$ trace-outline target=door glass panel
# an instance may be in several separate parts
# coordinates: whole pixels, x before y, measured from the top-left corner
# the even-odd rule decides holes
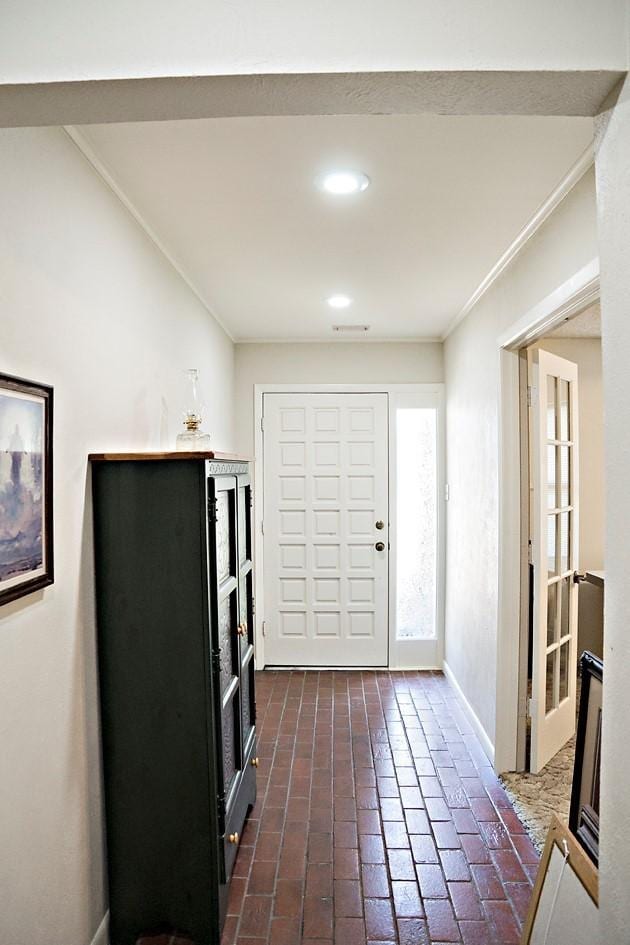
[[[229,499],[227,491],[220,491],[217,495],[217,508],[216,512],[217,516],[216,532],[217,542],[217,561],[219,582],[222,583],[229,577],[231,572],[230,565],[230,531],[229,508]]]
[[[437,535],[437,411],[433,408],[401,408],[396,411],[397,454],[397,474],[396,623],[398,639],[430,639],[436,636]]]
[[[226,796],[236,773],[237,761],[235,745],[235,722],[234,713],[235,707],[238,703],[238,699],[234,698],[228,703],[223,714],[222,723],[223,747],[224,787]]]
[[[565,441],[570,440],[570,405],[569,398],[570,386],[568,381],[559,379],[559,424],[560,428],[558,438]]]
[[[239,487],[238,508],[238,525],[239,547],[239,561],[241,565],[250,557],[249,546],[249,529],[247,529],[249,509],[249,488],[244,486]]]
[[[557,514],[549,514],[547,520],[547,559],[548,577],[556,576],[557,572],[556,565],[556,532]]]
[[[568,674],[569,658],[569,651],[570,643],[568,642],[560,646],[559,657],[559,701],[561,702],[568,697],[569,689],[569,678]]]
[[[556,457],[556,445],[547,445],[547,508],[552,509],[556,507],[557,503],[556,472],[557,472]]]
[[[556,431],[556,378],[548,375],[547,380],[547,438],[553,440],[557,438]]]
[[[561,589],[561,609],[560,632],[561,637],[567,636],[570,632],[570,594],[572,581],[572,577],[567,577],[562,580],[560,585]]]
[[[243,741],[245,745],[249,733],[253,725],[251,705],[251,694],[252,690],[251,681],[251,674],[253,671],[253,660],[251,657],[249,662],[243,671],[241,677],[241,694],[242,708],[243,730]]]
[[[570,541],[570,533],[572,512],[565,512],[559,514],[560,528],[560,573],[568,571],[571,566]]]
[[[233,593],[219,603],[219,631],[220,663],[221,689],[223,693],[231,681],[234,674],[233,651],[234,626],[232,609]]]
[[[558,594],[558,582],[548,585],[547,637],[547,646],[557,642],[557,633],[558,627],[557,616]]]
[[[572,504],[570,492],[570,455],[571,447],[565,446],[558,447],[559,457],[559,470],[560,474],[558,503],[559,507],[566,507]]]
[[[555,708],[554,694],[555,682],[555,668],[557,649],[546,655],[546,681],[545,704],[545,710],[547,714]]]

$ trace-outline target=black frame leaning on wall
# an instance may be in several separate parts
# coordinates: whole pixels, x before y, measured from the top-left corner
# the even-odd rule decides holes
[[[44,566],[43,573],[31,578],[26,575],[24,580],[10,587],[0,591],[0,605],[6,604],[50,585],[54,583],[53,495],[53,406],[54,392],[52,386],[18,377],[0,373],[0,391],[26,393],[42,399],[44,403],[44,422],[43,439],[44,461],[43,498],[44,507],[43,512],[44,534],[43,544]]]
[[[588,772],[584,767],[586,748],[586,741],[590,712],[594,711],[590,703],[591,683],[594,678],[603,685],[603,661],[589,651],[585,651],[580,658],[581,674],[582,680],[576,739],[576,747],[569,820],[569,827],[593,862],[598,866],[599,836],[599,801],[601,734],[602,717],[600,708],[595,727],[595,740],[590,753],[593,763]],[[588,794],[588,801],[584,800],[585,788]]]

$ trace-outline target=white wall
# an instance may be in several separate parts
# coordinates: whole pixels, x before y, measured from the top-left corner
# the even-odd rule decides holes
[[[0,80],[9,83],[145,76],[222,75],[261,73],[414,70],[537,70],[624,69],[627,59],[623,30],[625,0],[598,0],[598,4],[574,0],[536,0],[506,4],[498,0],[477,0],[476,4],[437,0],[396,0],[388,5],[376,0],[349,0],[308,4],[277,0],[273,3],[219,2],[206,0],[110,0],[106,3],[96,0],[6,0],[2,4],[2,28],[0,32]]]
[[[629,616],[630,612],[630,544],[628,537],[630,522],[630,491],[628,487],[630,464],[630,438],[628,372],[630,360],[630,268],[628,264],[630,241],[630,182],[628,158],[630,151],[630,79],[626,81],[613,113],[604,115],[598,125],[598,146],[596,159],[598,202],[598,229],[601,257],[601,285],[605,414],[606,486],[606,576],[605,603],[603,728],[601,794],[600,891],[601,943],[628,942],[630,926],[630,901],[628,895],[630,876],[630,754],[628,750],[628,721],[630,717],[630,686],[627,679],[630,662]]]
[[[254,384],[319,384],[438,383],[444,381],[442,343],[410,343],[332,342],[295,344],[280,343],[258,344],[237,344],[235,360],[235,422],[237,450],[253,457],[254,445]]]
[[[212,395],[208,424],[218,448],[232,448],[233,345],[60,129],[0,131],[0,371],[53,384],[55,391],[54,475],[55,585],[0,608],[0,945],[88,945],[105,912],[101,783],[97,715],[91,523],[87,454],[91,451],[172,447],[178,426],[180,368],[200,366]]]
[[[497,674],[498,608],[499,460],[498,426],[499,416],[499,336],[518,318],[597,255],[594,176],[590,171],[576,186],[508,268],[446,341],[444,354],[447,403],[447,456],[450,497],[447,513],[446,660],[491,742],[495,741]]]

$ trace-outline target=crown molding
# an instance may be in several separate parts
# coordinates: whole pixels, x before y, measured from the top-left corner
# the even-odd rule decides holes
[[[351,332],[346,337],[330,337],[326,336],[314,337],[282,337],[274,338],[266,337],[240,338],[236,337],[234,341],[236,345],[255,344],[259,345],[284,344],[372,344],[376,343],[389,344],[402,344],[406,343],[423,344],[442,344],[442,339],[438,336],[433,337],[419,336],[381,337],[375,336],[367,338],[362,335],[353,336]]]
[[[478,286],[462,308],[448,326],[441,340],[444,341],[466,317],[487,291],[519,254],[524,247],[591,167],[594,162],[594,152],[592,143],[580,156],[553,191],[539,207]]]
[[[206,310],[222,329],[230,340],[234,343],[234,338],[231,332],[216,314],[201,291],[177,261],[171,252],[158,236],[136,206],[129,198],[110,170],[96,153],[81,132],[75,126],[62,126],[63,130],[88,162],[136,222]]]

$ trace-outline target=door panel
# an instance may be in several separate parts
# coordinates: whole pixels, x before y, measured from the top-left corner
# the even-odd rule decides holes
[[[251,516],[252,495],[250,476],[238,476],[237,498],[238,518],[239,602],[239,644],[241,703],[241,723],[244,757],[251,752],[249,743],[255,721],[254,684],[253,680],[254,664],[253,654],[254,622]]]
[[[576,365],[540,349],[534,356],[534,384],[532,436],[532,552],[534,571],[531,752],[530,767],[532,772],[538,772],[574,734],[576,708],[578,586],[575,579],[578,567],[579,529],[578,375]]]
[[[266,663],[273,665],[353,666],[387,665],[388,643],[388,439],[387,394],[295,394],[264,394],[264,536]],[[382,530],[375,527],[379,519],[386,523]]]

